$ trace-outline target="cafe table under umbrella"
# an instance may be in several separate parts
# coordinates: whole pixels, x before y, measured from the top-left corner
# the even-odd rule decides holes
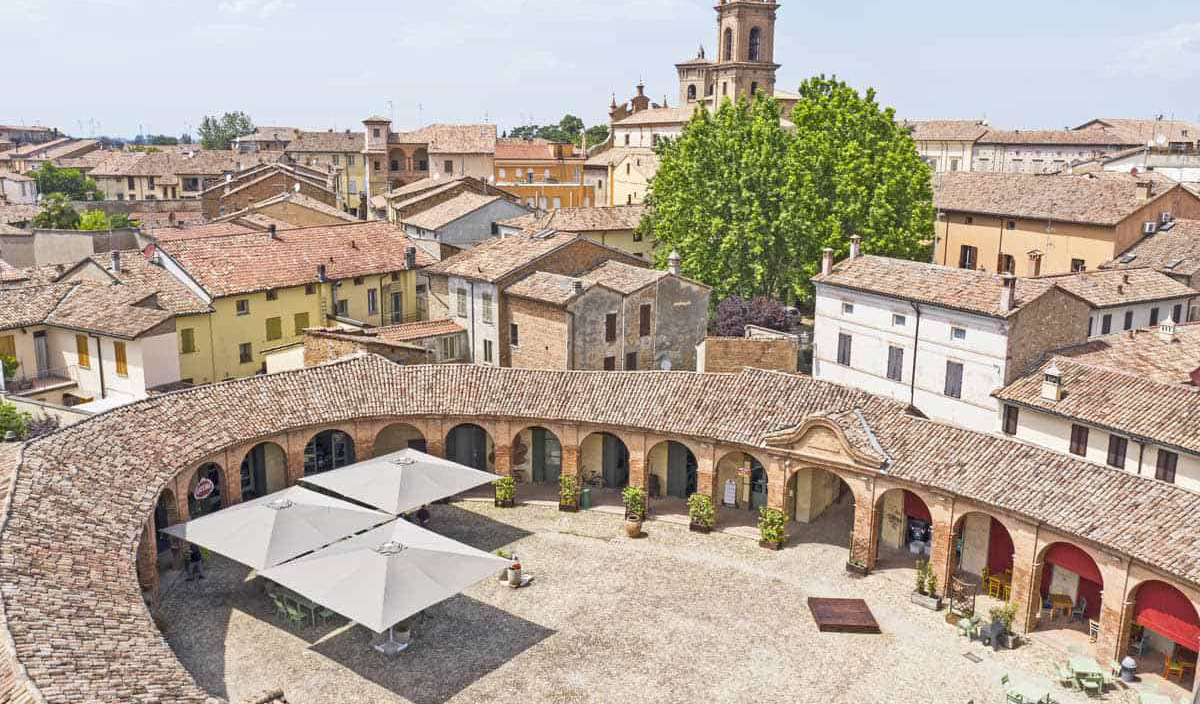
[[[508,565],[509,561],[425,529],[403,520],[397,520],[264,571],[263,576],[378,633],[388,632],[388,639],[377,648],[386,653],[399,652],[405,645],[393,640],[392,626],[454,595]]]
[[[164,533],[201,546],[262,572],[267,568],[391,520],[387,514],[302,487],[294,486],[253,500],[237,504],[204,516],[163,529]]]
[[[410,448],[401,450],[303,479],[304,483],[375,507],[392,514],[399,515],[446,497],[452,496],[496,480],[497,475],[481,471]]]

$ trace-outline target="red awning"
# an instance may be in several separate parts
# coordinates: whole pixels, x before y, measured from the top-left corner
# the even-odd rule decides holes
[[[1195,608],[1187,597],[1177,589],[1166,583],[1152,580],[1143,584],[1138,588],[1133,613],[1133,621],[1167,638],[1190,651],[1200,651],[1200,619]]]
[[[916,495],[906,490],[904,492],[904,512],[906,516],[924,521],[931,524],[932,521],[930,513],[924,502]]]
[[[993,574],[998,574],[1013,567],[1014,545],[1006,528],[993,517],[990,522],[987,562],[988,571]]]
[[[1099,585],[1103,585],[1103,579],[1094,560],[1081,549],[1069,543],[1054,543],[1045,554],[1044,561],[1072,572],[1087,580],[1094,582]]]

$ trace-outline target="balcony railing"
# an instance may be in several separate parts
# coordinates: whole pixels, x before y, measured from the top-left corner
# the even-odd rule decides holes
[[[5,388],[8,392],[21,395],[37,393],[49,388],[78,383],[78,372],[75,366],[42,369],[28,374],[18,374],[14,378],[5,381]]]

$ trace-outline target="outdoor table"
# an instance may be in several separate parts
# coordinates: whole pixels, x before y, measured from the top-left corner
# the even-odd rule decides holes
[[[1074,656],[1070,658],[1068,665],[1070,669],[1077,677],[1096,676],[1103,677],[1103,671],[1098,663],[1094,658],[1087,656]]]
[[[1069,615],[1071,609],[1074,605],[1073,601],[1070,597],[1065,595],[1052,593],[1047,597],[1052,607],[1052,618],[1056,618],[1059,611],[1062,610],[1065,615]]]
[[[1150,692],[1144,692],[1139,694],[1138,700],[1139,704],[1174,704],[1168,696]]]
[[[1051,694],[1052,688],[1048,685],[1017,679],[1013,679],[1010,683],[1010,687],[1006,693],[1019,695],[1022,701],[1032,704],[1034,703],[1047,701]]]

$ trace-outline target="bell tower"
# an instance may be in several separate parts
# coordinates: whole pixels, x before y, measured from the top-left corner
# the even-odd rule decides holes
[[[732,100],[741,95],[749,95],[756,90],[774,95],[776,70],[780,67],[773,61],[775,19],[779,4],[773,0],[720,0],[715,8],[717,15],[717,50],[711,73],[711,91],[716,102],[727,96]]]

